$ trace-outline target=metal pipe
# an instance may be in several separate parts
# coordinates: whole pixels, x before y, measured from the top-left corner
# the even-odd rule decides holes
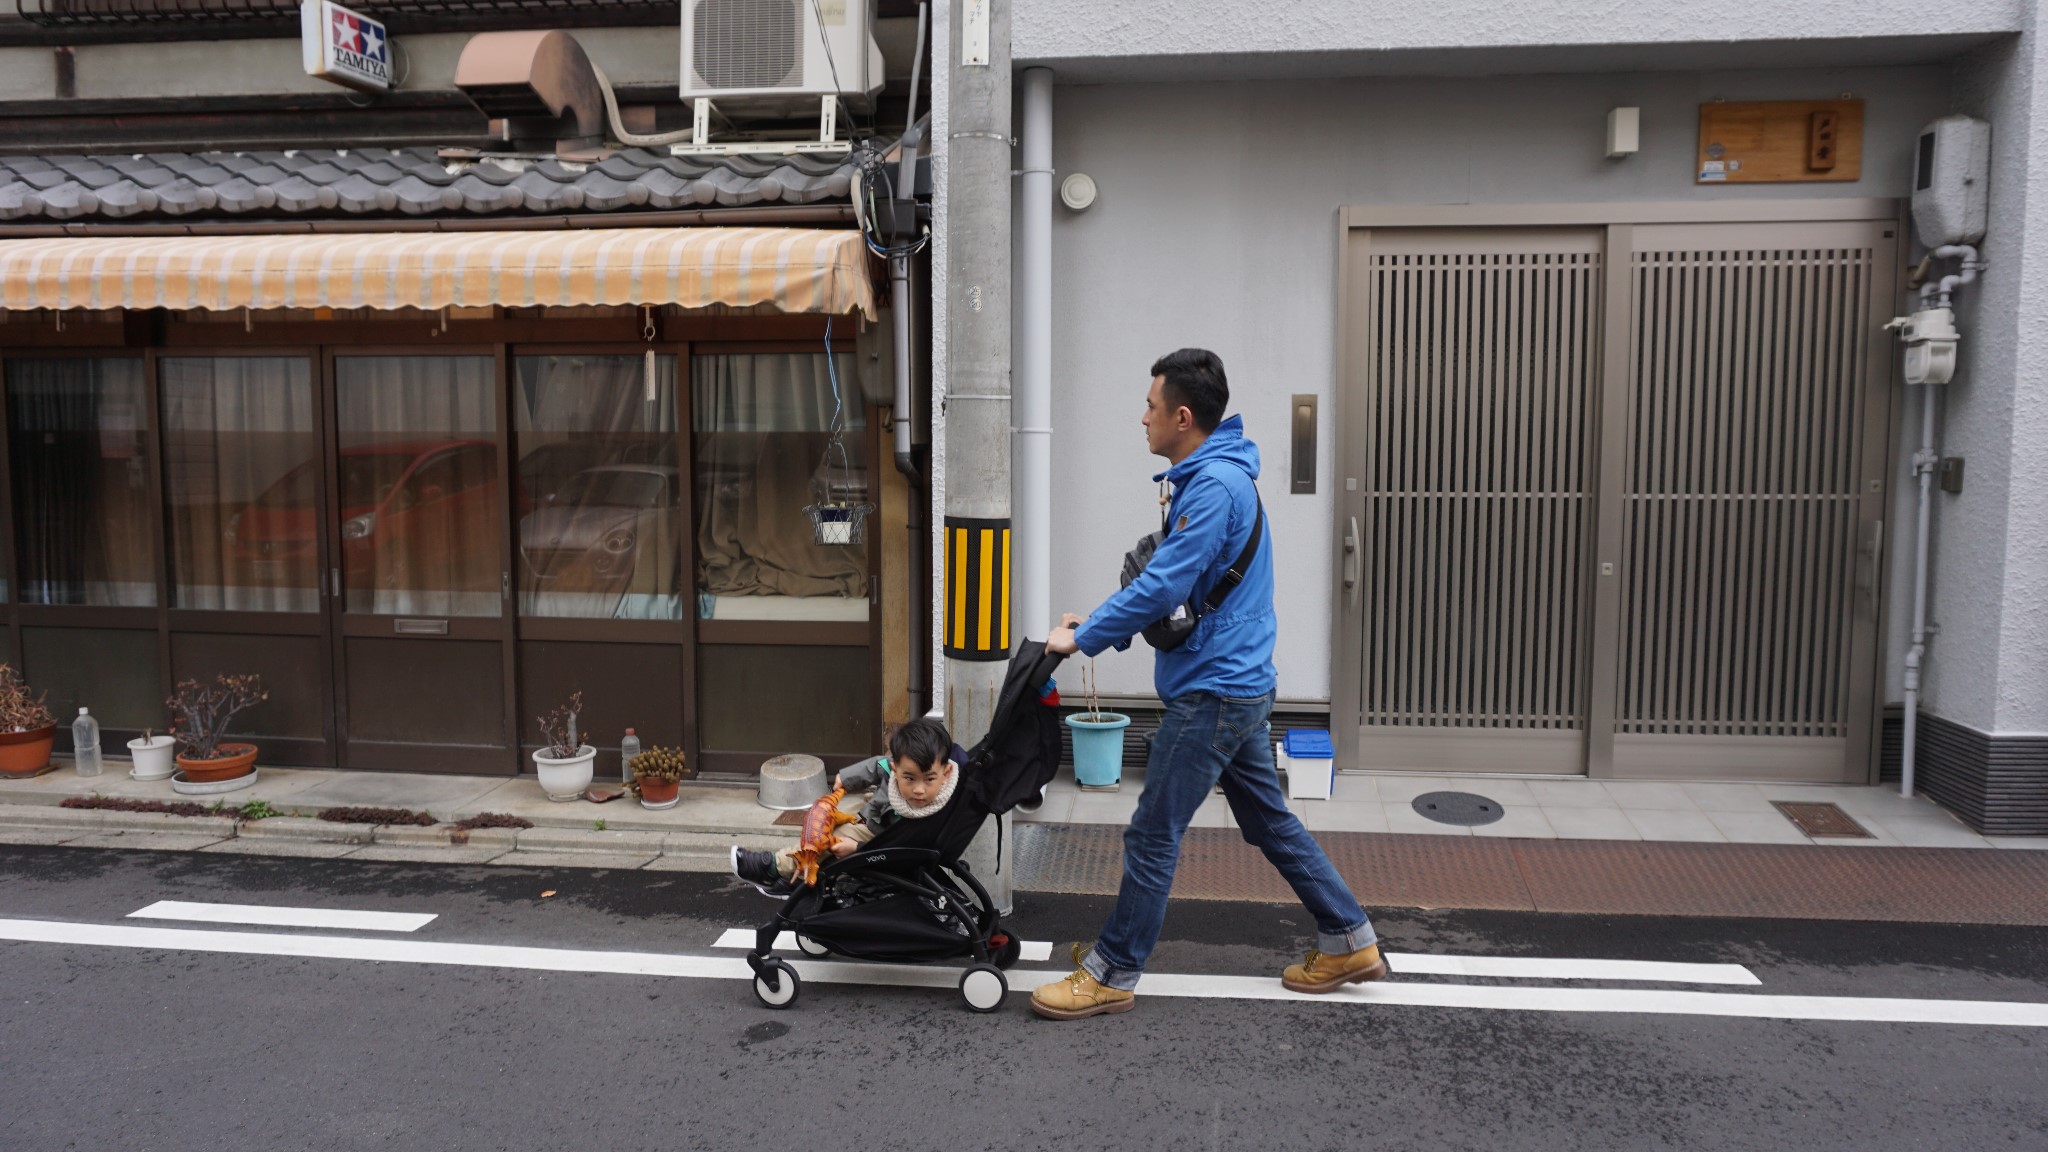
[[[1917,717],[1921,672],[1926,654],[1932,486],[1939,457],[1936,448],[1936,385],[1922,385],[1923,399],[1921,422],[1922,444],[1912,459],[1918,482],[1911,644],[1905,658],[1900,796],[1910,798],[1914,795],[1916,762]]]
[[[1034,66],[1023,71],[1022,157],[1016,359],[1015,502],[1016,598],[1012,615],[1023,635],[1044,635],[1053,622],[1051,601],[1052,373],[1052,196],[1053,70]]]
[[[909,479],[915,489],[924,489],[924,480],[916,466],[913,453],[913,409],[909,273],[909,255],[899,250],[905,245],[899,236],[891,240],[890,274],[894,335],[894,384],[892,417],[893,445],[896,468]],[[923,50],[928,8],[920,3],[917,34],[913,49],[913,68],[905,133],[899,144],[900,165],[894,198],[907,204],[915,202],[915,163],[921,134],[917,121],[917,100],[923,60]],[[920,557],[913,554],[912,563],[914,569]]]
[[[1923,307],[1932,301],[1943,307],[1950,306],[1952,292],[1958,287],[1973,282],[1984,267],[1978,249],[1970,245],[1942,245],[1927,253],[1927,260],[1960,258],[1959,271],[1944,276],[1937,282],[1923,283],[1920,290]]]
[[[849,224],[856,222],[852,204],[769,206],[622,213],[617,215],[567,215],[505,218],[391,219],[360,220],[346,219],[172,223],[76,223],[56,225],[0,225],[0,238],[51,238],[71,236],[135,236],[284,235],[326,233],[456,232],[749,225]]]

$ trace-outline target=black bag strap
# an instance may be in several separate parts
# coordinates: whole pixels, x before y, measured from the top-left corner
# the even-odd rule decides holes
[[[1230,592],[1242,582],[1249,567],[1254,560],[1263,535],[1263,504],[1255,495],[1256,516],[1253,528],[1246,544],[1236,559],[1211,589],[1205,599],[1205,613],[1216,611]]]

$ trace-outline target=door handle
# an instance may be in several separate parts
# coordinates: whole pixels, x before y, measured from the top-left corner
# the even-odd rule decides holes
[[[1878,614],[1878,591],[1881,583],[1880,579],[1884,530],[1884,520],[1865,521],[1859,548],[1860,552],[1856,585],[1866,601],[1873,616]]]
[[[1359,558],[1359,529],[1357,520],[1355,516],[1349,518],[1349,530],[1343,540],[1344,554],[1344,586],[1351,591],[1351,606],[1354,611],[1358,608]]]

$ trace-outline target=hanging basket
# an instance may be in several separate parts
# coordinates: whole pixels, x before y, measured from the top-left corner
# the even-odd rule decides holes
[[[864,521],[873,508],[872,504],[820,503],[807,506],[802,510],[813,522],[813,538],[815,545],[848,546],[859,544],[864,540]]]

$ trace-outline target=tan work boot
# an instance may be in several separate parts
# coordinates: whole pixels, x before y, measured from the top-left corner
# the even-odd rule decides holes
[[[1134,992],[1105,987],[1077,963],[1074,972],[1065,979],[1040,986],[1032,992],[1031,1009],[1040,1016],[1058,1020],[1073,1020],[1100,1014],[1114,1014],[1128,1011],[1135,1006]]]
[[[1287,966],[1282,977],[1283,986],[1295,992],[1318,994],[1331,992],[1344,985],[1378,980],[1388,976],[1389,969],[1377,946],[1373,945],[1350,953],[1342,954],[1327,954],[1310,949],[1303,963]]]

